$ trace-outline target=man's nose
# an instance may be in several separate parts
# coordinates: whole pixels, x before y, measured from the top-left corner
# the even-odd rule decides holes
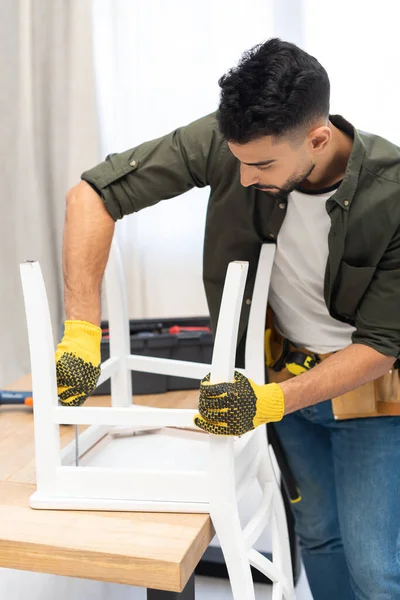
[[[242,165],[241,164],[240,173],[240,179],[242,186],[247,187],[254,185],[259,182],[258,181],[258,176],[255,170],[256,169],[246,167]]]

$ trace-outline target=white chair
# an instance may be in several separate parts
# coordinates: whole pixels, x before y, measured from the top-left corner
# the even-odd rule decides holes
[[[35,262],[21,263],[21,272],[27,320],[33,383],[37,491],[31,496],[30,503],[33,508],[48,509],[199,512],[210,513],[227,565],[234,600],[255,600],[255,595],[250,564],[273,581],[273,600],[294,598],[291,560],[286,520],[280,489],[269,454],[265,426],[238,438],[212,436],[197,430],[193,424],[194,410],[149,408],[132,404],[131,370],[199,379],[211,370],[211,382],[233,380],[237,334],[248,263],[234,262],[228,266],[211,366],[206,364],[131,355],[125,289],[118,247],[113,242],[105,277],[110,333],[110,358],[103,363],[99,384],[111,377],[112,407],[67,407],[58,405],[53,338],[46,291],[39,264]],[[264,245],[261,251],[247,332],[244,373],[259,383],[264,383],[264,329],[268,288],[274,253],[274,245]],[[262,490],[262,498],[258,508],[249,522],[242,527],[237,504],[255,480]],[[70,444],[61,451],[59,424],[91,425]],[[253,548],[266,526],[271,529],[273,560],[269,560]],[[133,431],[144,430],[141,435],[120,435],[129,428]]]

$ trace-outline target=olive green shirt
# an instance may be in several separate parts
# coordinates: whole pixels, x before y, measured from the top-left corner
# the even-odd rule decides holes
[[[239,341],[246,328],[261,243],[276,241],[286,210],[286,204],[250,187],[243,187],[240,182],[240,163],[231,153],[217,126],[214,113],[157,139],[146,142],[125,152],[109,155],[105,161],[82,174],[82,178],[99,192],[110,215],[116,220],[124,216],[181,194],[194,187],[211,187],[207,213],[203,262],[203,278],[213,329],[217,322],[226,271],[229,262],[236,260],[249,261],[249,270],[239,328]],[[357,130],[340,116],[330,116],[331,122],[337,127],[353,136],[354,142],[344,179],[338,189],[326,202],[326,209],[332,222],[328,239],[329,251],[324,284],[324,296],[327,307],[332,317],[355,326],[353,342],[370,346],[382,354],[398,358],[400,354],[400,148],[381,137]]]

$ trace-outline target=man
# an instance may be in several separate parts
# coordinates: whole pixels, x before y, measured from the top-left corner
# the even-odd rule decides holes
[[[358,131],[340,116],[329,116],[329,78],[318,61],[294,45],[274,38],[246,53],[239,65],[220,80],[221,96],[219,111],[161,138],[116,155],[81,175],[83,180],[68,193],[64,248],[66,329],[56,354],[60,401],[64,404],[81,404],[94,389],[99,374],[100,350],[100,287],[116,219],[196,187],[211,186],[205,236],[204,281],[212,323],[215,329],[227,265],[232,260],[249,260],[249,272],[239,329],[239,348],[243,340],[261,242],[277,243],[269,301],[271,311],[266,339],[266,351],[271,383],[260,386],[237,373],[233,383],[210,385],[208,378],[202,381],[197,425],[208,432],[237,436],[259,425],[273,422],[301,495],[292,505],[307,575],[315,599],[400,599],[400,512],[398,508],[400,469],[398,370],[392,369],[400,353],[400,149],[380,137]]]

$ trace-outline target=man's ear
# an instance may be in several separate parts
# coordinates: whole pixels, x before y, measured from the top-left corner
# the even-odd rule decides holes
[[[319,153],[324,151],[331,138],[331,132],[330,128],[326,126],[322,126],[315,129],[309,133],[309,139],[312,151],[315,153]]]

